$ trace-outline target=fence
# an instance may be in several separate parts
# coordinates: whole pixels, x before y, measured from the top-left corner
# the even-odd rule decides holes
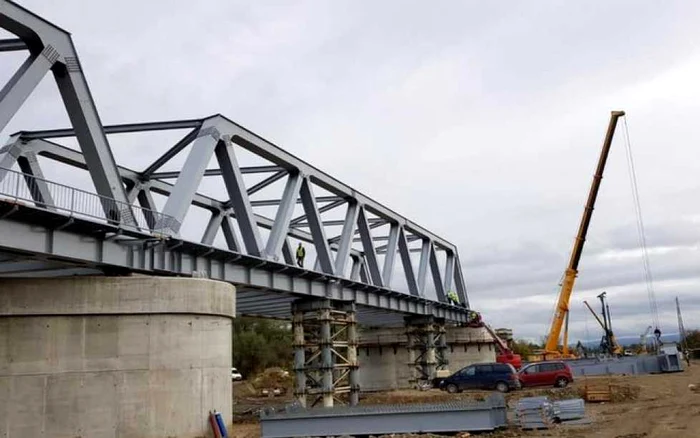
[[[82,218],[95,222],[99,222],[147,233],[157,233],[168,228],[175,220],[171,217],[154,211],[118,201],[93,193],[23,173],[0,167],[0,197],[3,201],[18,204],[24,204],[45,210],[66,215],[70,217]]]

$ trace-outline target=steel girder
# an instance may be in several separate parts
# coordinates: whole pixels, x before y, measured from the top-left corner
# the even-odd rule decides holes
[[[102,126],[68,33],[8,0],[0,0],[0,27],[16,35],[18,39],[0,40],[0,52],[27,50],[30,56],[0,92],[0,130],[6,125],[45,73],[52,69],[73,127],[65,129],[18,132],[0,151],[0,183],[11,166],[18,164],[25,176],[26,184],[36,207],[51,211],[55,207],[51,191],[43,177],[37,157],[44,157],[88,171],[103,205],[106,218],[127,228],[136,224],[132,203],[139,202],[138,213],[155,235],[168,237],[177,242],[184,218],[193,206],[209,210],[211,218],[202,228],[200,243],[211,248],[220,229],[225,239],[226,251],[294,266],[292,249],[289,238],[311,243],[317,255],[317,270],[325,275],[364,283],[368,287],[390,290],[398,257],[410,296],[425,296],[427,276],[431,276],[438,300],[445,303],[446,292],[454,288],[464,304],[468,301],[457,248],[452,244],[221,115],[195,119]],[[189,131],[159,158],[139,172],[116,165],[106,135],[178,129]],[[228,197],[219,200],[199,193],[199,187],[203,177],[221,177]],[[283,195],[274,199],[251,199],[253,195],[286,178]],[[266,161],[268,165],[240,166],[236,148],[241,148]],[[188,149],[189,153],[182,169],[175,171],[160,171],[175,155]],[[82,152],[64,147],[49,140],[75,136]],[[345,220],[324,220],[323,214],[345,206]],[[254,184],[246,184],[243,174],[271,174]],[[152,193],[167,197],[163,211],[157,211]],[[256,208],[276,208],[274,218],[261,215]],[[411,252],[421,252],[417,272],[412,263]],[[328,236],[331,226],[343,226],[340,235]],[[388,226],[389,235],[376,235],[373,229]],[[219,169],[207,168],[211,157],[216,157]],[[297,203],[303,207],[303,215],[293,217]],[[443,251],[445,262],[442,267],[436,255]],[[269,237],[264,240],[260,229],[269,230]],[[413,241],[421,241],[421,248],[411,247]],[[314,195],[315,189],[329,194]]]
[[[292,297],[312,297],[357,303],[361,324],[386,325],[394,321],[400,323],[402,319],[390,318],[389,314],[429,315],[455,322],[467,322],[467,310],[461,308],[385,288],[373,287],[361,282],[309,271],[280,262],[271,261],[197,243],[168,238],[161,238],[78,217],[68,218],[64,215],[23,204],[0,202],[0,255],[13,254],[6,262],[27,262],[14,269],[7,267],[0,277],[25,275],[27,270],[43,268],[31,265],[33,261],[70,265],[86,272],[128,273],[133,272],[152,275],[204,275],[210,278],[235,284],[242,301],[238,306],[241,313],[265,316],[289,317]],[[371,309],[384,313],[373,319]],[[256,297],[247,303],[245,297],[252,293]]]

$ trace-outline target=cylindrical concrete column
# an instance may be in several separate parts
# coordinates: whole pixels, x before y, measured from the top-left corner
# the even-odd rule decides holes
[[[230,284],[201,279],[144,277],[75,277],[63,279],[0,280],[0,429],[10,438],[29,436],[58,437],[191,437],[212,436],[207,417],[210,411],[217,410],[229,423],[232,414],[231,362],[232,358],[232,319],[235,313],[235,288]]]

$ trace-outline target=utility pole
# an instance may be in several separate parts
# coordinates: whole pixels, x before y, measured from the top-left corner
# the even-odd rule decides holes
[[[690,364],[689,351],[687,343],[686,333],[683,321],[678,297],[675,298],[677,314],[678,322],[678,326],[680,341],[680,345],[683,355],[686,359],[689,366]]]

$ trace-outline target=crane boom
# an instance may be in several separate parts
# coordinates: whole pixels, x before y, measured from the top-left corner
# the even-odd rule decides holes
[[[600,186],[618,119],[625,115],[624,111],[612,111],[608,127],[594,177],[570,258],[561,287],[556,309],[545,347],[545,356],[549,354],[558,355],[562,354],[558,351],[558,344],[565,317],[568,311],[570,298],[578,271],[578,267]]]

